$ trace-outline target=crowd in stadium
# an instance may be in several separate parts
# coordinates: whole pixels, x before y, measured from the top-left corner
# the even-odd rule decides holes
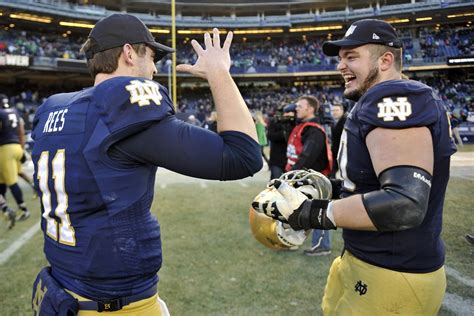
[[[334,69],[338,59],[332,57],[328,57],[323,54],[321,46],[325,38],[311,37],[307,36],[302,41],[291,42],[275,39],[260,41],[235,41],[232,48],[233,72],[269,72],[276,71],[279,66],[293,67],[298,71],[325,70]],[[474,36],[472,28],[461,28],[453,29],[448,27],[440,30],[424,27],[416,29],[404,29],[400,31],[405,48],[404,58],[406,65],[418,60],[424,62],[436,62],[445,61],[440,59],[450,56],[470,55],[474,53]],[[62,36],[14,29],[0,30],[0,53],[27,55],[34,57],[42,57],[76,59],[83,59],[84,55],[79,50],[84,41],[83,37],[71,37],[66,33]],[[184,42],[178,43],[178,63],[194,63],[195,55],[189,43],[186,39]],[[166,63],[163,63],[162,71],[166,71]]]
[[[251,110],[262,111],[266,117],[271,117],[277,109],[293,103],[302,95],[314,95],[320,100],[322,104],[329,104],[345,102],[345,108],[351,108],[350,101],[346,100],[342,97],[342,89],[330,89],[320,86],[309,86],[309,85],[286,87],[278,86],[272,86],[258,89],[252,86],[240,88],[247,104]],[[471,96],[474,95],[474,84],[462,81],[452,81],[447,79],[435,78],[423,79],[419,80],[433,87],[437,91],[441,98],[445,100],[450,111],[457,117],[464,121],[468,118],[468,112],[474,112],[474,101]],[[204,123],[206,118],[214,109],[214,105],[210,93],[201,89],[195,90],[191,89],[180,94],[178,100],[178,112],[182,113],[179,117],[186,118],[190,115],[194,115],[200,123]],[[25,128],[29,130],[37,107],[41,104],[44,98],[56,92],[54,89],[49,91],[38,91],[25,88],[20,94],[12,95],[6,91],[6,95],[10,95],[10,103],[16,106],[23,115],[25,122]]]

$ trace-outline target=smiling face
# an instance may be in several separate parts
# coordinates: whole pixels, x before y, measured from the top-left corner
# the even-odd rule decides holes
[[[345,85],[344,96],[351,100],[356,101],[371,87],[379,81],[379,71],[378,58],[373,57],[367,45],[355,47],[341,48],[339,52],[339,63],[337,67],[344,79]]]

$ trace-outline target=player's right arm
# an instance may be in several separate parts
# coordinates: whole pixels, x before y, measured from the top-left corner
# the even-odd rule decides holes
[[[205,33],[204,38],[205,49],[203,49],[194,39],[191,43],[198,57],[197,62],[193,65],[183,64],[176,67],[176,71],[187,72],[207,80],[211,90],[218,115],[217,124],[219,132],[230,131],[236,131],[241,132],[251,137],[257,141],[257,135],[254,123],[250,113],[235,83],[230,74],[230,70],[231,62],[229,50],[232,41],[233,33],[229,32],[224,43],[222,48],[220,44],[220,38],[218,29],[214,28],[212,40],[209,33]]]

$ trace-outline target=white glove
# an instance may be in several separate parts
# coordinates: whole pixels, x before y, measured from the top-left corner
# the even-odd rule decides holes
[[[286,223],[289,217],[304,201],[308,199],[307,196],[300,192],[284,181],[280,180],[275,180],[270,183],[268,188],[264,190],[257,195],[252,203],[252,206],[257,212],[262,213],[270,217]]]

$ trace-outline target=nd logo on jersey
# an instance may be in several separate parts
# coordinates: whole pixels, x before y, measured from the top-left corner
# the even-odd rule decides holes
[[[152,100],[156,105],[160,105],[162,98],[162,96],[159,91],[159,86],[155,82],[148,80],[141,81],[139,80],[132,80],[129,85],[125,87],[130,93],[130,103],[136,103],[140,106],[150,105],[150,100]]]
[[[412,114],[412,108],[411,103],[408,102],[406,97],[397,97],[396,101],[394,101],[390,98],[383,98],[383,102],[377,104],[379,111],[377,117],[379,118],[383,118],[384,121],[393,121],[396,116],[401,121],[405,121],[407,117]]]

